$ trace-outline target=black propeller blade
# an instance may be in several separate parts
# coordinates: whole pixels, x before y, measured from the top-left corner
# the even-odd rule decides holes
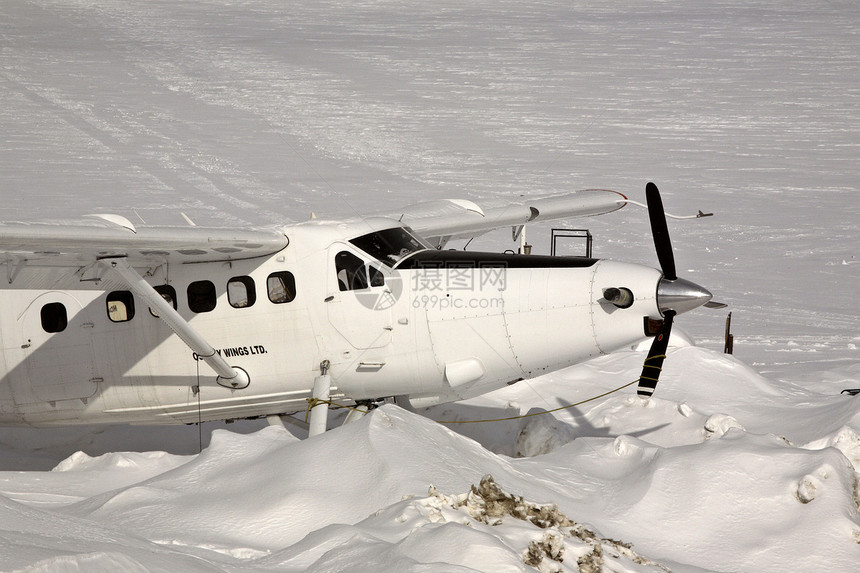
[[[646,186],[646,199],[653,238],[659,262],[666,280],[676,280],[677,276],[674,257],[663,206],[658,187],[650,181]]]
[[[650,397],[653,393],[660,376],[667,349],[675,312],[668,309],[664,314],[664,322],[660,331],[655,338],[649,350],[648,355],[644,362],[642,372],[640,376],[637,392],[639,396]]]

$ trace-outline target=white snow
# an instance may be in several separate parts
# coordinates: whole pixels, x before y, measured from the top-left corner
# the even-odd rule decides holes
[[[702,309],[679,317],[660,383],[652,400],[640,400],[631,387],[587,402],[638,377],[646,344],[464,402],[412,413],[388,404],[358,422],[307,441],[260,423],[170,428],[0,429],[0,571],[371,571],[854,572],[860,559],[860,402],[840,390],[860,387],[860,286],[857,160],[860,155],[860,20],[854,3],[747,0],[636,2],[411,1],[363,2],[24,0],[0,4],[0,220],[71,218],[90,213],[119,213],[136,223],[184,224],[180,211],[201,225],[246,225],[371,213],[432,198],[458,197],[484,203],[577,188],[606,187],[642,201],[645,182],[655,180],[671,213],[715,212],[714,218],[669,222],[680,274],[711,289],[733,312],[735,355],[722,354],[725,313]],[[594,231],[596,256],[656,265],[645,212],[632,206],[609,216],[569,222]],[[508,229],[476,240],[469,248],[510,249]],[[485,424],[435,423],[508,417],[576,405],[550,414]],[[549,252],[548,228],[535,226],[527,234],[537,253]]]

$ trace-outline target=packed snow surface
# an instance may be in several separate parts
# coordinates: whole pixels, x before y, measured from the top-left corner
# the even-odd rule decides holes
[[[735,355],[722,354],[725,313],[703,309],[679,317],[657,393],[646,402],[629,387],[588,401],[637,379],[648,343],[465,402],[413,413],[388,404],[356,422],[309,440],[258,422],[171,428],[2,429],[0,435],[0,571],[373,571],[854,572],[860,559],[860,402],[840,390],[860,387],[860,230],[860,16],[853,2],[736,0],[640,2],[407,1],[365,2],[22,0],[0,4],[0,220],[68,219],[107,211],[152,224],[183,224],[182,212],[200,225],[246,226],[373,213],[429,199],[455,197],[491,204],[580,188],[609,187],[641,202],[646,181],[655,181],[671,214],[715,213],[713,217],[669,222],[680,275],[708,287],[733,313]],[[656,265],[645,212],[631,205],[613,215],[566,223],[595,233],[595,256]],[[508,229],[477,239],[469,249],[511,249]],[[527,234],[537,253],[549,251],[548,227],[534,226]],[[456,424],[564,408],[553,413],[492,423]]]

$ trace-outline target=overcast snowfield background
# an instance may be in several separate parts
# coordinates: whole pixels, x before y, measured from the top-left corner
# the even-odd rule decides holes
[[[860,386],[860,288],[858,166],[860,155],[860,14],[855,3],[733,0],[643,2],[367,1],[362,2],[17,0],[0,4],[0,221],[74,217],[110,211],[152,224],[182,224],[181,211],[201,225],[261,225],[372,213],[432,198],[459,197],[490,204],[581,188],[608,187],[643,202],[645,182],[657,182],[669,213],[714,212],[714,218],[669,222],[680,275],[710,288],[734,312],[735,356],[721,354],[725,312],[703,309],[680,317],[656,397],[643,403],[631,388],[555,414],[495,424],[441,425],[433,421],[495,418],[574,404],[637,378],[646,347],[619,352],[470,401],[416,414],[388,405],[354,424],[309,441],[263,423],[205,424],[201,454],[196,426],[0,430],[0,571],[430,571],[722,572],[855,571],[860,560],[859,463],[860,402],[839,392]],[[566,223],[595,233],[595,256],[657,265],[644,210],[631,206],[611,215]],[[508,229],[474,241],[469,249],[511,249]],[[548,227],[527,230],[537,253],[549,251]]]

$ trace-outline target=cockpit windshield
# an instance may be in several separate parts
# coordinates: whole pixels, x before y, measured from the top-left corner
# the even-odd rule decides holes
[[[391,268],[404,257],[414,252],[431,248],[403,227],[397,227],[371,233],[353,239],[349,242]]]

